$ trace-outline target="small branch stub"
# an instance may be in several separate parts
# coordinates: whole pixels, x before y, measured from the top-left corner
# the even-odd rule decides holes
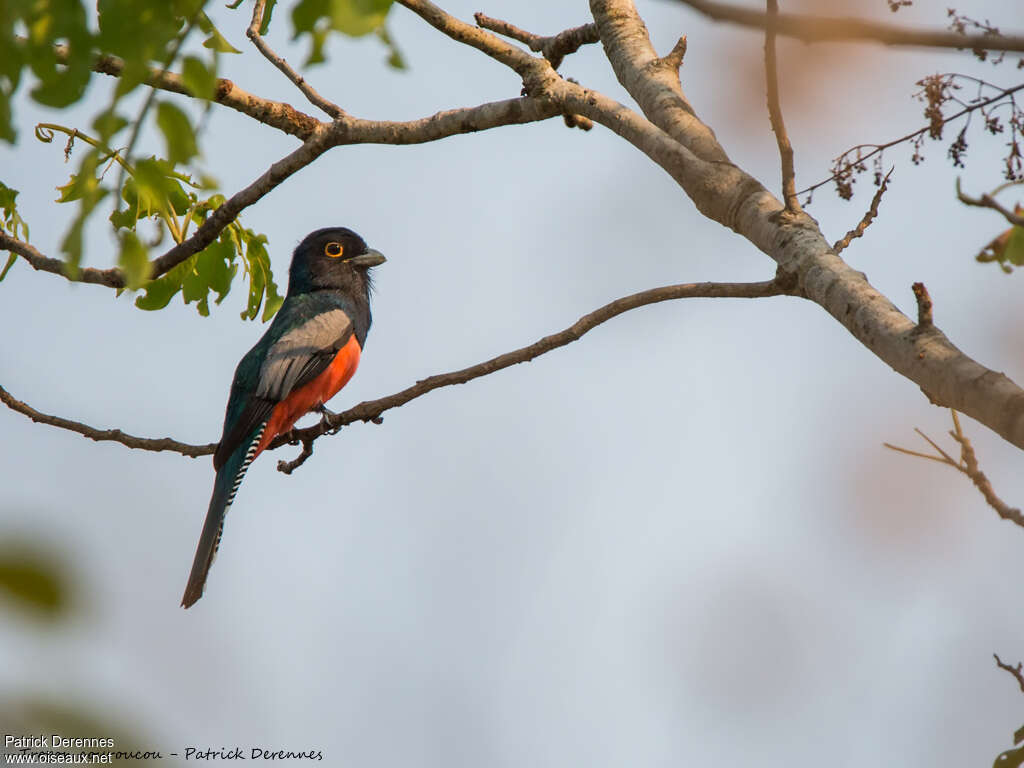
[[[930,328],[933,324],[933,305],[929,294],[925,286],[922,282],[916,282],[911,286],[917,303],[918,309],[918,329]]]
[[[668,54],[660,59],[662,64],[674,70],[680,69],[683,63],[687,49],[687,37],[683,35]]]

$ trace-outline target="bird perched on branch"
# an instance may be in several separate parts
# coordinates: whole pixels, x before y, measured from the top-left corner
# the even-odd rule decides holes
[[[312,232],[295,249],[290,267],[288,294],[266,333],[240,361],[235,373],[226,412],[222,436],[214,456],[216,478],[210,504],[181,606],[188,608],[200,598],[221,537],[225,515],[251,462],[279,435],[289,432],[297,420],[314,409],[326,413],[325,405],[350,379],[356,370],[371,322],[369,302],[370,268],[386,262],[381,252],[368,248],[361,236],[346,228],[326,228]]]

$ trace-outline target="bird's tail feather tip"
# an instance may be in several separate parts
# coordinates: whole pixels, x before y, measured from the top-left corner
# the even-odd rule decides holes
[[[189,583],[182,598],[181,605],[182,608],[187,609],[193,605],[202,597],[203,591],[202,586],[196,586]]]

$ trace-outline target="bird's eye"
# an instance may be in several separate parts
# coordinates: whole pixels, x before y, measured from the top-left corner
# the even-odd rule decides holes
[[[331,258],[337,258],[341,256],[344,250],[342,244],[335,242],[328,242],[325,247],[324,253]]]

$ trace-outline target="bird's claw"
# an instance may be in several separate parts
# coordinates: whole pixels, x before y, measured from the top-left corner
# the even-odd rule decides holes
[[[339,415],[329,409],[325,405],[321,403],[314,408],[321,414],[321,420],[320,425],[326,432],[324,433],[331,435],[337,434],[341,429],[343,425],[331,426],[330,419]]]

